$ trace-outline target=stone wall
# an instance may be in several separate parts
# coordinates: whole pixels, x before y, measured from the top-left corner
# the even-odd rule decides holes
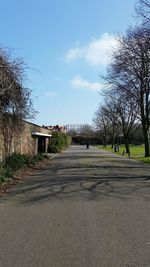
[[[21,134],[18,130],[18,133],[16,133],[12,141],[12,146],[11,151],[12,153],[17,152],[17,153],[34,155],[38,153],[38,137],[36,136],[32,136],[32,132],[36,132],[44,134],[50,134],[50,131],[47,129],[38,125],[28,122],[24,121],[23,124],[23,128]],[[3,136],[1,131],[0,134],[0,157],[1,161],[3,159],[4,149]],[[46,138],[46,149],[48,145],[48,138]]]

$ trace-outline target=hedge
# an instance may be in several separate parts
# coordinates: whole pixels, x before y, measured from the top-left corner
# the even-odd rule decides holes
[[[52,137],[49,143],[48,148],[48,152],[51,153],[56,153],[60,152],[71,144],[71,137],[66,134],[67,133],[58,132],[54,132],[52,135]]]

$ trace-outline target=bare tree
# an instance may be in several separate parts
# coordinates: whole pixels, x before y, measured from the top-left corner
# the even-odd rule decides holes
[[[102,105],[100,105],[98,109],[95,113],[93,118],[93,122],[97,130],[98,130],[102,133],[103,139],[103,144],[106,148],[108,136],[109,134],[110,124],[110,120],[106,113],[105,107]]]
[[[4,140],[4,158],[10,155],[13,137],[16,133],[21,131],[22,127],[22,120],[30,117],[34,115],[34,111],[31,98],[31,91],[27,88],[23,88],[24,70],[25,66],[22,60],[18,58],[12,59],[8,51],[0,48],[0,122]]]
[[[125,36],[121,36],[118,40],[119,47],[114,53],[112,58],[112,62],[109,67],[105,79],[109,85],[113,87],[120,95],[123,91],[132,101],[137,103],[137,112],[140,116],[141,121],[142,125],[145,144],[145,155],[146,157],[150,155],[149,141],[148,134],[149,136],[150,120],[149,116],[150,108],[149,110],[150,92],[150,33],[150,29],[141,27],[136,27],[138,28],[128,30]]]
[[[116,114],[117,112],[118,118],[117,116],[118,125],[122,131],[124,138],[126,150],[126,154],[127,152],[130,156],[129,141],[129,139],[134,129],[139,121],[138,122],[137,109],[137,103],[130,98],[125,94],[120,94],[119,96],[118,94],[118,99],[114,101],[114,105],[116,109]]]
[[[114,146],[115,138],[120,131],[123,135],[125,141],[126,153],[130,154],[129,143],[129,139],[134,130],[134,129],[139,121],[138,119],[137,112],[137,103],[130,98],[128,96],[125,92],[116,90],[116,88],[114,89],[110,89],[106,91],[105,92],[105,96],[104,100],[106,105],[102,105],[102,109],[107,119],[109,125],[107,128],[109,129],[109,133],[112,137],[112,149]]]
[[[142,19],[142,21],[144,25],[148,25],[148,23],[150,27],[150,0],[138,0],[137,3],[136,7],[135,10],[136,8],[136,13],[138,17],[138,18]]]
[[[105,92],[105,104],[103,105],[103,109],[105,113],[105,116],[107,116],[110,123],[109,132],[112,138],[111,137],[112,143],[112,147],[111,145],[112,150],[114,148],[116,135],[118,132],[118,116],[116,106],[114,100],[111,96],[111,94],[109,90],[109,94],[107,90],[107,92]]]

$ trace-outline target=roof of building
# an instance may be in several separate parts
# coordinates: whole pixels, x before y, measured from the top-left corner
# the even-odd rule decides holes
[[[32,132],[32,136],[37,136],[48,137],[52,137],[52,135],[51,134],[47,134],[38,132]]]

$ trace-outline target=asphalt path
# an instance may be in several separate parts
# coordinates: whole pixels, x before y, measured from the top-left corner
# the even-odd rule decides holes
[[[35,171],[31,176],[27,177],[11,190],[9,194],[1,199],[0,204],[0,267],[145,267],[150,267],[150,166],[124,157],[91,147],[87,150],[84,146],[72,146],[67,150],[60,154],[50,162],[49,166],[43,169]]]

